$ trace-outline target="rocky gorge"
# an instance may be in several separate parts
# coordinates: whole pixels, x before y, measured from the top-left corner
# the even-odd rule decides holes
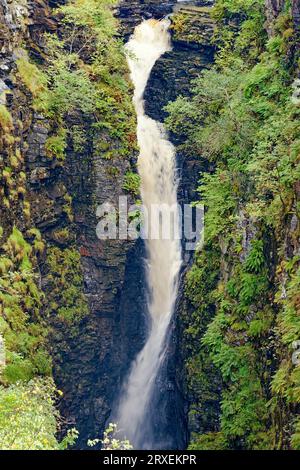
[[[60,402],[60,410],[67,427],[74,425],[80,432],[79,447],[85,444],[88,439],[101,433],[107,420],[123,376],[144,341],[144,316],[145,290],[143,263],[143,246],[142,242],[112,241],[102,242],[97,239],[95,229],[97,225],[96,206],[107,201],[117,204],[119,195],[122,191],[122,179],[136,164],[136,155],[133,151],[129,160],[106,161],[93,143],[101,139],[102,153],[111,146],[110,137],[102,133],[96,136],[90,122],[75,112],[69,113],[66,123],[68,128],[82,129],[89,137],[80,150],[74,150],[74,143],[69,141],[65,150],[65,159],[62,166],[56,157],[49,158],[46,145],[53,134],[53,122],[32,106],[32,91],[21,82],[12,83],[10,77],[17,71],[19,57],[26,57],[26,52],[17,52],[17,45],[25,41],[27,51],[34,60],[44,61],[47,53],[43,39],[43,33],[57,33],[59,25],[52,9],[62,2],[29,2],[1,2],[3,29],[1,51],[2,56],[1,77],[9,111],[16,126],[15,136],[18,142],[14,146],[22,151],[22,162],[15,172],[26,174],[26,202],[22,196],[1,213],[1,221],[7,231],[19,220],[19,228],[24,231],[32,225],[39,230],[48,248],[35,261],[39,271],[41,289],[58,306],[65,301],[63,291],[66,287],[64,283],[76,282],[76,297],[72,300],[82,317],[72,329],[64,319],[58,320],[51,306],[45,321],[51,325],[50,339],[54,378],[57,385],[63,392],[63,398]],[[147,108],[156,101],[156,107],[146,112],[162,120],[163,105],[188,88],[190,71],[195,76],[204,64],[211,60],[210,50],[199,57],[198,51],[206,44],[187,43],[183,40],[157,64],[147,90]],[[160,404],[166,413],[161,422],[168,422],[168,431],[162,426],[160,433],[167,433],[176,428],[178,421],[182,423],[171,446],[185,448],[187,436],[180,382],[175,372],[176,352],[172,346],[170,363],[166,367],[169,378],[162,381],[168,385],[160,391],[167,394],[164,404]],[[139,21],[145,17],[162,18],[171,13],[174,5],[169,2],[149,2],[145,4],[121,2],[115,14],[122,21],[120,30],[125,40]],[[11,147],[4,143],[3,155],[10,159]],[[171,402],[179,403],[177,414],[167,408]],[[159,101],[151,98],[164,88],[168,94],[162,95]],[[24,204],[30,206],[30,214],[26,220],[23,213]],[[68,271],[71,255],[77,275]],[[53,277],[53,270],[57,270],[58,284]],[[166,85],[157,90],[157,80]],[[112,166],[117,176],[108,176]],[[175,336],[172,344],[178,340],[174,323]],[[192,177],[193,171],[188,171],[186,178]],[[187,50],[194,59],[188,59]],[[3,169],[7,163],[2,159]],[[172,90],[168,83],[175,85]],[[185,63],[180,61],[185,56]]]
[[[4,337],[7,363],[0,381],[3,387],[9,387],[21,380],[29,381],[38,376],[52,376],[59,393],[54,404],[61,415],[56,435],[60,440],[71,427],[80,432],[74,447],[85,450],[88,441],[103,434],[131,363],[145,343],[147,332],[147,291],[144,266],[145,248],[142,240],[99,240],[96,233],[98,205],[109,202],[118,208],[120,194],[126,194],[132,204],[139,199],[137,171],[136,115],[131,103],[133,91],[125,58],[120,48],[144,19],[169,17],[172,49],[161,56],[153,67],[144,95],[146,115],[160,122],[170,119],[169,103],[194,97],[193,85],[202,72],[212,69],[220,44],[215,39],[222,23],[235,36],[244,20],[251,20],[242,31],[251,30],[254,12],[242,12],[236,7],[223,19],[224,5],[212,16],[213,1],[131,1],[101,2],[108,31],[97,24],[98,2],[83,2],[68,10],[69,3],[59,0],[0,0],[0,151],[1,200],[0,205],[0,274],[4,287],[0,289],[0,334]],[[272,438],[277,448],[289,448],[299,410],[296,392],[285,392],[282,387],[272,402],[270,382],[280,364],[292,373],[276,319],[280,309],[275,300],[278,284],[287,290],[292,268],[285,268],[282,261],[299,255],[299,221],[294,212],[299,195],[299,185],[293,182],[293,200],[278,233],[260,223],[256,215],[249,215],[243,196],[236,196],[237,204],[234,229],[240,248],[220,235],[204,251],[205,260],[199,261],[199,254],[185,253],[175,311],[167,338],[167,354],[157,377],[146,420],[154,431],[155,448],[185,449],[200,436],[205,436],[204,448],[247,448],[254,446],[251,431],[261,433],[270,448]],[[235,273],[235,263],[243,264],[248,257],[257,234],[262,234],[270,290],[258,300],[249,299],[246,317],[223,327],[226,345],[238,348],[251,343],[250,358],[262,350],[262,367],[253,380],[261,386],[253,392],[271,403],[273,413],[266,426],[273,420],[275,432],[269,439],[247,416],[238,431],[225,428],[226,440],[220,429],[221,414],[238,414],[243,403],[239,389],[240,376],[230,379],[220,356],[214,361],[201,341],[220,309],[218,297]],[[181,122],[181,131],[168,124],[170,139],[177,149],[178,199],[181,205],[199,201],[199,179],[216,173],[217,163],[194,143],[192,150],[185,145],[189,138]],[[279,26],[274,26],[288,9],[287,1],[266,1],[261,9],[265,14],[263,38],[276,36]],[[299,1],[292,0],[290,22],[283,31],[294,30],[285,53],[294,77],[299,35]],[[224,412],[224,395],[234,394],[235,385],[240,402]],[[253,333],[261,324],[261,310],[269,322],[263,332]],[[237,191],[239,178],[234,172],[232,187]],[[203,277],[196,278],[195,271],[205,265]],[[264,101],[261,109],[252,112],[256,116],[268,109]],[[194,126],[206,117],[191,117]],[[297,385],[297,376],[286,380]],[[252,189],[245,186],[244,193],[248,195]],[[251,65],[260,59],[250,57]],[[265,200],[271,199],[271,186]],[[259,267],[253,270],[260,277]]]

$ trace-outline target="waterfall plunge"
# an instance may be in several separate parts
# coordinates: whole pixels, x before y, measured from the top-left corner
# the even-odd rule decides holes
[[[151,398],[156,377],[159,371],[164,355],[166,336],[174,308],[177,292],[179,271],[181,264],[181,247],[179,237],[179,218],[178,209],[174,209],[173,236],[170,240],[161,239],[146,240],[147,258],[147,278],[149,294],[148,309],[150,320],[149,334],[145,345],[138,355],[132,366],[131,370],[123,391],[116,416],[116,420],[120,434],[130,440],[135,448],[141,448],[150,445],[145,434],[145,424],[147,407]],[[162,124],[153,120],[146,115],[144,109],[143,94],[152,69],[156,61],[162,54],[170,49],[170,36],[168,32],[169,20],[160,21],[148,20],[139,25],[127,45],[128,61],[131,73],[131,78],[135,88],[134,101],[138,121],[137,132],[140,153],[138,163],[139,172],[141,179],[141,194],[144,207],[151,213],[151,204],[166,204],[170,207],[177,207],[177,184],[175,174],[175,151],[173,146],[166,138]],[[158,218],[151,221],[149,225],[150,233],[159,228],[162,221]]]

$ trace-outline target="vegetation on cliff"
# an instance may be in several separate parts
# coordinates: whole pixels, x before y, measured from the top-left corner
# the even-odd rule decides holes
[[[200,175],[199,193],[206,208],[205,245],[188,274],[186,292],[193,306],[186,335],[186,342],[194,341],[187,365],[190,388],[195,387],[193,372],[199,363],[210,361],[208,393],[213,393],[215,377],[218,371],[222,377],[221,415],[219,428],[193,436],[192,448],[239,448],[246,449],[299,448],[300,365],[292,362],[293,342],[300,339],[298,290],[299,286],[299,153],[300,148],[299,103],[292,98],[297,65],[296,35],[293,26],[289,1],[272,27],[273,36],[268,37],[265,28],[265,2],[261,0],[237,1],[218,0],[212,13],[217,23],[215,42],[218,49],[215,66],[194,82],[192,99],[180,98],[168,106],[169,115],[167,122],[169,129],[183,138],[182,150],[206,160],[214,170],[209,174]],[[207,381],[198,371],[197,386],[200,391]],[[200,406],[203,400],[198,394]]]
[[[172,27],[174,40],[207,45],[213,33],[217,54],[214,68],[204,72],[193,84],[191,99],[180,97],[168,106],[167,126],[178,138],[182,152],[203,159],[210,171],[199,176],[199,200],[206,208],[204,248],[197,253],[186,280],[187,309],[183,313],[187,379],[191,399],[189,418],[196,423],[190,449],[300,449],[300,359],[293,354],[300,339],[299,155],[300,151],[299,98],[292,99],[294,82],[299,65],[297,38],[288,1],[274,23],[266,27],[265,0],[217,0],[212,12],[217,27],[200,35],[193,12],[175,14]],[[78,433],[72,429],[62,441],[57,437],[61,422],[57,406],[63,395],[53,383],[51,354],[57,342],[76,340],[90,312],[85,293],[71,197],[64,185],[50,186],[66,163],[66,153],[71,152],[83,160],[91,150],[110,166],[105,169],[108,178],[120,178],[122,188],[136,198],[139,194],[139,178],[130,163],[121,175],[120,161],[128,159],[136,152],[135,119],[131,97],[132,92],[121,40],[117,37],[117,23],[111,11],[117,0],[72,0],[51,11],[52,30],[42,35],[33,55],[26,33],[27,17],[13,32],[19,45],[12,38],[6,51],[15,50],[5,84],[1,77],[0,115],[0,449],[63,449],[74,443]],[[114,440],[114,426],[110,426],[101,440],[89,441],[90,446],[101,443],[108,449],[130,449],[129,443]],[[31,142],[27,139],[39,120],[43,122],[41,132],[46,141]],[[29,146],[38,146],[40,159],[34,171],[30,172]],[[199,8],[200,18],[211,25],[208,8]],[[62,193],[58,198],[62,207],[57,208],[49,194]],[[62,359],[57,369],[62,376],[66,375]],[[45,230],[44,219],[50,214],[50,230]],[[88,257],[91,253],[84,247],[82,251]]]
[[[61,209],[54,206],[51,183],[64,168],[67,148],[82,158],[90,146],[104,159],[114,163],[132,156],[136,150],[135,117],[131,100],[131,87],[122,43],[117,34],[118,25],[112,13],[113,0],[73,0],[53,10],[44,9],[45,16],[51,11],[52,32],[40,34],[37,44],[28,43],[28,35],[24,34],[27,22],[17,15],[17,37],[23,48],[17,47],[9,33],[4,39],[14,47],[14,55],[10,65],[11,71],[0,97],[0,183],[0,214],[1,218],[0,237],[0,406],[0,449],[61,449],[74,442],[77,433],[72,430],[60,444],[56,435],[61,423],[56,407],[61,398],[52,381],[52,361],[49,352],[53,352],[57,328],[60,339],[66,333],[71,339],[79,335],[79,325],[89,312],[84,290],[80,255],[76,242],[72,200],[64,185],[59,185]],[[138,182],[136,175],[130,172],[124,178],[124,188],[136,195]],[[30,172],[29,146],[38,148],[36,157],[41,158],[35,170]],[[27,137],[37,132],[42,134],[42,139],[30,144]],[[50,230],[46,231],[44,222],[51,214]],[[36,228],[36,221],[41,222],[41,231]],[[11,18],[15,15],[13,3]],[[22,13],[26,14],[26,4]]]

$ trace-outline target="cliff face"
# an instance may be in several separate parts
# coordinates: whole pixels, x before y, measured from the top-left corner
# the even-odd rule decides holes
[[[124,177],[129,172],[135,171],[136,152],[132,151],[128,158],[106,158],[107,152],[114,150],[115,142],[105,130],[95,130],[93,119],[73,109],[64,116],[64,126],[68,134],[63,150],[63,161],[57,138],[60,134],[56,122],[38,101],[40,92],[31,87],[33,73],[38,75],[48,61],[48,52],[43,33],[65,35],[51,9],[64,3],[36,1],[28,2],[1,2],[1,21],[3,32],[1,39],[1,102],[9,112],[8,125],[13,127],[14,142],[8,140],[4,131],[1,166],[3,187],[7,202],[2,201],[0,209],[5,241],[15,225],[30,243],[34,242],[32,235],[26,235],[33,228],[41,234],[45,250],[35,256],[35,268],[38,273],[38,288],[45,297],[40,308],[44,326],[48,328],[48,350],[52,353],[53,373],[57,386],[63,393],[59,406],[65,424],[61,432],[67,427],[76,426],[80,433],[78,447],[85,447],[87,439],[101,434],[129,365],[142,346],[145,338],[144,319],[145,287],[143,261],[144,248],[142,243],[119,240],[99,240],[96,235],[97,218],[96,209],[101,203],[109,202],[118,207],[118,196],[123,193]],[[187,441],[182,379],[178,371],[178,331],[174,321],[170,342],[169,358],[158,381],[159,393],[152,403],[164,411],[156,418],[157,440],[175,448],[185,448]],[[187,90],[190,76],[210,60],[203,47],[182,40],[166,60],[165,65],[157,64],[158,74],[166,74],[164,80],[166,93],[152,110],[155,116],[163,117],[162,107],[183,89]],[[128,3],[122,2],[117,13],[121,17],[122,31],[125,39],[142,17],[163,17],[171,11],[173,4],[169,2]],[[151,77],[146,99],[150,109],[158,82]],[[168,95],[178,64],[185,57],[172,92]],[[6,170],[12,168],[15,183],[7,182]],[[13,152],[21,155],[18,165],[11,160]],[[80,145],[74,141],[74,128],[81,139]],[[193,65],[188,61],[187,54],[193,56]],[[24,190],[19,190],[20,182],[25,184]],[[88,57],[82,55],[81,60],[88,62]],[[20,42],[24,44],[24,50],[19,49]],[[40,87],[44,91],[42,75]],[[198,50],[204,51],[199,59]]]
[[[218,2],[217,16],[218,69],[210,71],[198,83],[190,100],[181,99],[170,108],[169,127],[183,144],[186,153],[195,155],[204,164],[200,176],[199,194],[207,208],[205,223],[205,243],[203,249],[197,253],[188,274],[180,310],[182,323],[187,327],[182,335],[189,399],[189,429],[195,431],[192,448],[199,449],[299,448],[299,400],[295,392],[298,385],[299,364],[292,359],[293,341],[300,335],[296,324],[300,308],[294,295],[299,288],[299,218],[297,208],[299,196],[298,158],[292,149],[298,146],[299,124],[297,103],[291,104],[292,87],[298,72],[297,58],[299,53],[297,9],[300,2],[254,2],[247,8],[236,2]],[[292,166],[284,169],[292,178],[285,186],[283,172],[274,178],[274,186],[270,187],[271,173],[287,153],[295,155]],[[269,112],[254,118],[252,104],[261,105],[274,84],[273,66],[278,78],[276,95],[268,97]],[[227,74],[236,59],[241,61],[242,67]],[[287,142],[284,136],[287,128],[293,129]],[[282,45],[274,52],[271,46],[276,42]],[[205,156],[212,163],[205,168]],[[280,131],[274,134],[275,121]],[[231,96],[227,102],[224,90]],[[234,121],[238,125],[229,130]],[[262,72],[267,72],[261,83]]]
[[[12,167],[15,180],[14,187],[8,188],[3,175],[2,181],[7,201],[5,207],[3,197],[0,206],[1,223],[6,239],[15,224],[22,233],[34,227],[40,231],[47,249],[36,260],[36,267],[39,271],[39,288],[46,296],[42,310],[49,329],[49,345],[53,361],[53,374],[58,387],[63,393],[60,410],[67,427],[74,424],[80,432],[78,446],[84,447],[88,438],[98,436],[103,429],[122,378],[133,358],[142,345],[144,336],[144,292],[143,247],[141,243],[115,240],[99,240],[96,235],[97,218],[96,209],[101,203],[110,202],[118,209],[118,196],[122,195],[125,175],[135,170],[136,153],[132,151],[128,158],[113,157],[108,160],[104,155],[118,145],[105,130],[95,131],[93,120],[84,118],[79,112],[70,112],[65,118],[65,128],[84,133],[84,142],[76,149],[72,138],[67,138],[64,161],[54,155],[49,156],[49,142],[54,143],[56,123],[41,110],[35,110],[34,91],[30,87],[37,69],[30,69],[29,61],[37,60],[42,68],[47,56],[43,33],[56,33],[58,25],[51,8],[63,3],[36,1],[28,2],[1,2],[1,66],[0,71],[1,103],[9,111],[8,124],[13,128],[14,142],[8,141],[4,135],[0,164],[3,171],[11,165],[11,154],[18,152],[20,162]],[[19,78],[18,60],[25,57],[30,76]],[[78,316],[72,320],[65,316],[69,308]],[[20,180],[26,186],[17,193]],[[21,43],[25,44],[26,51],[19,49]]]
[[[265,4],[265,8],[267,20],[267,29],[269,34],[272,35],[273,33],[273,28],[274,22],[278,16],[283,10],[285,6],[285,0],[266,0]],[[300,19],[300,6],[298,0],[292,0],[291,7],[291,11],[295,28],[296,35],[299,31]]]
[[[114,161],[113,166],[118,176],[109,176],[112,162],[103,160],[99,151],[93,149],[92,142],[99,138],[108,146],[112,145],[110,138],[102,133],[98,137],[91,130],[85,129],[89,138],[87,148],[82,149],[79,154],[70,147],[66,148],[66,160],[64,177],[72,202],[74,221],[73,226],[77,249],[80,255],[85,297],[88,303],[88,314],[78,326],[78,335],[69,335],[64,327],[55,331],[53,338],[54,343],[55,373],[56,383],[64,392],[61,410],[64,417],[81,431],[79,447],[85,446],[88,437],[100,435],[119,391],[121,382],[131,362],[143,344],[144,334],[144,305],[145,289],[143,260],[144,256],[143,244],[122,240],[98,240],[96,233],[96,227],[99,220],[96,216],[97,206],[108,202],[118,208],[119,196],[124,194],[122,177],[130,170],[130,162],[125,160]]]

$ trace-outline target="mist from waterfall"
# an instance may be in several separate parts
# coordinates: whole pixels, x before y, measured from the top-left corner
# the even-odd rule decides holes
[[[179,238],[179,215],[177,205],[177,191],[175,150],[172,144],[168,141],[162,124],[153,120],[145,114],[143,96],[152,69],[155,63],[163,53],[170,50],[169,20],[147,20],[138,26],[127,44],[128,61],[131,73],[131,78],[135,88],[134,97],[134,103],[137,115],[137,134],[140,151],[138,166],[141,182],[141,194],[143,206],[151,213],[152,204],[164,204],[174,208],[172,230],[174,235],[168,239],[152,239],[146,240],[147,259],[146,264],[149,296],[148,300],[149,332],[145,345],[135,359],[122,392],[115,420],[118,424],[119,433],[117,438],[123,437],[129,439],[136,449],[143,448],[150,444],[145,435],[147,410],[153,391],[156,378],[163,360],[166,346],[166,336],[174,309],[178,287],[178,280],[181,263],[181,246]],[[159,217],[153,217],[149,224],[149,232],[155,232],[160,233],[162,221]]]

